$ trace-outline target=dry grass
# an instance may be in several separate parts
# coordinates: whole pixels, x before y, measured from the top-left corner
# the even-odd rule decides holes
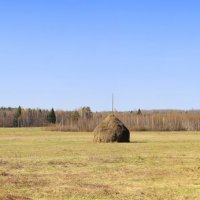
[[[177,133],[173,132],[169,133],[131,133],[131,143],[124,144],[97,144],[92,142],[93,138],[92,133],[66,133],[42,131],[41,129],[0,129],[0,199],[4,200],[16,200],[61,199],[72,200],[83,199],[110,200],[114,199],[125,200],[180,200],[197,200],[200,196],[200,133],[191,132]]]
[[[113,114],[111,114],[100,123],[95,129],[93,133],[94,133],[94,140],[92,141],[101,143],[102,142],[106,143],[113,142],[130,142],[130,133],[129,131],[121,121]]]

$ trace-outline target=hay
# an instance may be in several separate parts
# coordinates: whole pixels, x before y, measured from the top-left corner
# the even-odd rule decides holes
[[[102,142],[106,143],[111,142],[130,142],[130,133],[129,131],[123,123],[113,114],[110,115],[98,125],[94,131],[94,142]]]

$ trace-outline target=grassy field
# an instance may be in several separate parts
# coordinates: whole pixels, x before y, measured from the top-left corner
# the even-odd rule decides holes
[[[147,200],[171,200],[175,199],[180,200],[189,199],[193,200],[200,199],[200,133],[191,132],[169,133],[131,133],[131,144],[94,144],[92,141],[93,137],[92,133],[70,133],[50,132],[39,129],[0,129],[0,199],[11,200],[47,199],[56,200],[88,199],[107,200]]]

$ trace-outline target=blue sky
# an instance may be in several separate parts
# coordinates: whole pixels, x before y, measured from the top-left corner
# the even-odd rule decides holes
[[[111,110],[111,94],[115,93],[115,106],[117,110],[154,109],[200,109],[199,79],[200,71],[200,1],[172,0],[165,1],[151,0],[49,0],[0,0],[0,68],[1,72],[0,85],[0,106],[15,106],[49,108],[53,107],[57,109],[73,109],[88,105],[95,111]]]

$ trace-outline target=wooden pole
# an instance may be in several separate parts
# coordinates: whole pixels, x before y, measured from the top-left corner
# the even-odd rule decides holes
[[[112,113],[114,113],[114,94],[112,94]]]

